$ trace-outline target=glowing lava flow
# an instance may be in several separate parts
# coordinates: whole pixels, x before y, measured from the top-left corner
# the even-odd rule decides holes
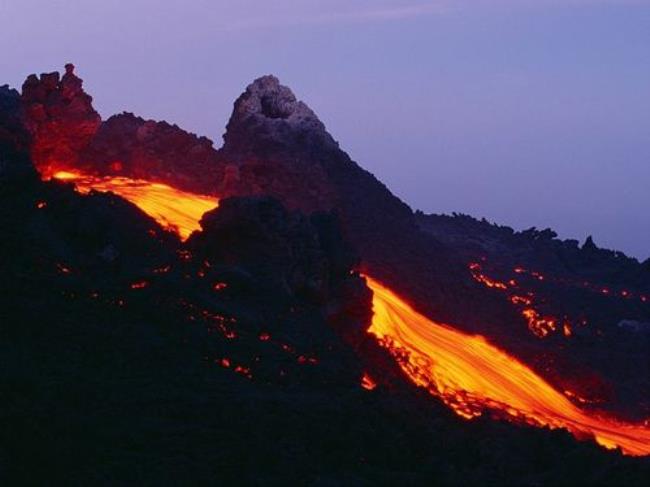
[[[112,192],[126,199],[134,204],[165,227],[176,231],[182,239],[186,239],[195,230],[200,230],[199,220],[204,213],[218,206],[218,198],[185,192],[161,183],[118,177],[100,177],[88,175],[77,172],[60,171],[53,174],[51,178],[74,182],[78,190],[83,193],[87,193],[93,190],[104,192]]]
[[[389,349],[403,370],[414,383],[427,389],[442,400],[461,416],[468,418],[479,416],[486,409],[512,420],[538,426],[566,429],[579,438],[594,437],[598,443],[608,448],[620,447],[624,453],[632,455],[650,455],[650,429],[591,414],[581,410],[526,366],[489,343],[483,337],[467,335],[448,326],[434,322],[417,312],[393,292],[366,275],[368,284],[372,290],[374,315],[369,332],[377,337],[380,343]],[[129,200],[162,224],[177,231],[185,239],[192,231],[200,228],[198,223],[203,213],[217,206],[217,198],[184,192],[163,184],[120,177],[101,178],[74,172],[59,172],[51,176],[57,179],[74,181],[80,192],[111,191]],[[374,381],[367,375],[362,382],[363,387],[370,389],[375,387]]]
[[[373,319],[369,332],[377,337],[382,345],[388,348],[411,380],[440,398],[460,415],[467,418],[478,416],[486,409],[512,420],[525,422],[532,425],[566,429],[579,438],[594,437],[599,444],[608,448],[620,447],[626,455],[650,455],[650,429],[639,425],[628,424],[580,410],[564,396],[526,366],[489,343],[482,336],[470,336],[448,326],[434,322],[417,312],[393,292],[366,275],[368,284],[373,292]]]

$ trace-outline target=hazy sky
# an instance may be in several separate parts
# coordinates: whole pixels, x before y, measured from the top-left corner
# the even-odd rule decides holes
[[[462,212],[519,228],[552,226],[562,237],[582,239],[592,233],[598,245],[620,249],[640,258],[650,257],[650,0],[340,0],[322,1],[300,0],[0,0],[0,82],[18,87],[28,73],[61,70],[65,62],[74,62],[102,117],[127,109],[147,118],[164,119],[213,139],[218,147],[235,98],[252,79],[273,72],[314,109],[351,157],[376,175],[411,206],[429,212]]]

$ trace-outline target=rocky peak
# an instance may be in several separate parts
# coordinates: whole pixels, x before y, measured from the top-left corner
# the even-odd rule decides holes
[[[77,95],[86,96],[89,98],[89,103],[92,102],[92,98],[84,93],[82,87],[83,81],[73,73],[75,68],[73,64],[69,63],[65,65],[65,73],[62,78],[60,83],[62,96],[67,100],[73,100]]]
[[[20,96],[18,92],[7,85],[2,85],[0,88],[0,147],[6,150],[10,147],[16,150],[25,140],[25,133],[21,118],[21,109]]]
[[[289,87],[281,85],[276,76],[269,75],[256,79],[235,102],[233,113],[224,136],[224,152],[231,154],[241,153],[245,147],[247,152],[258,153],[268,156],[269,151],[290,151],[308,152],[315,146],[319,148],[327,147],[338,149],[338,145],[327,131],[324,125],[310,108],[296,97]],[[252,148],[251,140],[258,141]]]
[[[244,117],[249,116],[257,116],[269,119],[283,119],[293,124],[300,122],[312,123],[316,128],[325,129],[314,113],[305,103],[297,100],[290,88],[283,86],[275,76],[268,75],[259,78],[249,85],[243,95],[236,101],[234,116]]]
[[[3,110],[3,114],[7,105],[8,101],[12,99],[14,100],[18,100],[20,95],[19,95],[18,91],[12,88],[9,85],[5,84],[0,86],[0,106]]]
[[[590,234],[586,239],[582,247],[583,250],[594,251],[598,250],[598,248],[595,243],[594,244],[593,238]]]
[[[342,155],[338,145],[312,110],[295,96],[289,88],[280,84],[276,77],[269,75],[255,80],[235,102],[233,113],[228,123],[223,146],[219,151],[219,164],[223,169],[223,176],[216,191],[223,197],[249,195],[268,195],[278,198],[289,208],[307,211],[332,209],[335,205],[336,192],[328,177],[324,162],[334,160]]]
[[[28,157],[29,136],[23,124],[20,97],[19,93],[7,85],[1,85],[0,90],[0,187],[8,180],[13,180],[18,177],[35,175]]]
[[[31,155],[36,166],[46,173],[58,168],[67,168],[75,165],[80,152],[89,142],[99,127],[102,119],[92,106],[92,98],[83,89],[83,81],[74,74],[74,65],[66,63],[65,74],[61,77],[59,72],[45,73],[38,76],[31,74],[23,84],[21,98],[23,109],[24,122],[32,137]]]

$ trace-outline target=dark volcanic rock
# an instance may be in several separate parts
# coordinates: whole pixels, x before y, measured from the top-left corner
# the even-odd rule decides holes
[[[266,283],[267,289],[291,297],[299,296],[323,304],[328,301],[339,284],[350,276],[350,270],[358,265],[358,259],[350,247],[344,242],[335,217],[327,214],[314,214],[310,218],[298,212],[288,212],[278,201],[268,197],[252,197],[248,198],[230,198],[221,201],[219,208],[205,214],[201,220],[202,232],[196,232],[188,242],[188,246],[194,253],[213,261],[227,263],[246,274],[253,275]]]
[[[35,165],[40,172],[48,174],[57,169],[74,167],[78,164],[80,152],[86,147],[99,127],[101,120],[99,115],[92,106],[92,97],[85,93],[82,87],[82,80],[74,74],[74,66],[67,63],[65,74],[61,77],[58,72],[29,76],[22,87],[22,98],[25,124],[32,136],[31,154]]]
[[[177,188],[204,194],[214,194],[218,183],[219,173],[216,161],[216,152],[210,140],[184,131],[175,125],[143,119],[130,113],[124,113],[111,117],[102,123],[94,138],[82,154],[80,167],[87,171],[105,175],[116,175],[165,182]]]
[[[289,88],[280,85],[278,79],[272,76],[265,76],[254,81],[237,100],[224,137],[224,145],[220,152],[221,160],[224,166],[224,176],[217,190],[224,197],[236,195],[269,195],[279,198],[290,208],[298,208],[305,211],[328,210],[337,206],[337,195],[328,178],[326,169],[320,164],[314,164],[314,159],[339,152],[338,145],[326,131],[324,126],[310,108],[296,98]]]
[[[35,172],[29,158],[29,135],[23,123],[20,96],[18,92],[5,85],[0,87],[0,187],[10,181],[17,181],[22,178],[35,178]]]
[[[0,144],[2,151],[13,150],[11,151],[25,150],[28,148],[29,136],[23,122],[20,96],[18,92],[6,85],[0,86]]]

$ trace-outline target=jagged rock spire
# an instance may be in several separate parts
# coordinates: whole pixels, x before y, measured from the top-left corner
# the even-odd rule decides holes
[[[313,111],[304,103],[298,100],[290,88],[282,85],[275,76],[269,75],[257,79],[247,87],[245,92],[235,101],[233,113],[224,136],[224,151],[228,153],[242,153],[243,149],[268,155],[270,151],[283,150],[300,151],[309,150],[315,146],[321,149],[325,147],[338,149],[338,145],[327,131],[324,125]]]
[[[593,238],[590,234],[586,239],[582,247],[583,250],[597,250],[598,248],[595,243],[594,244]]]
[[[22,101],[25,125],[32,136],[31,154],[35,165],[46,173],[56,168],[67,168],[75,165],[80,152],[90,141],[99,127],[102,119],[92,106],[92,97],[85,93],[82,80],[74,74],[74,64],[67,63],[65,67],[65,74],[61,77],[59,72],[45,73],[39,77],[33,74],[28,77],[22,87]]]
[[[18,92],[7,85],[1,85],[0,90],[0,194],[2,191],[1,186],[10,179],[15,182],[17,178],[30,177],[36,177],[29,156],[29,135],[23,124],[20,96]]]

